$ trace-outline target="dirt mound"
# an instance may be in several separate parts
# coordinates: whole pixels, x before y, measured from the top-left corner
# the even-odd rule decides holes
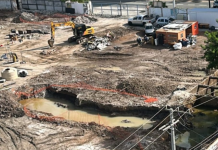
[[[20,16],[22,19],[30,21],[37,21],[40,19],[32,13],[24,12],[22,12]]]
[[[7,96],[7,92],[5,93],[1,92],[0,95],[0,118],[18,117],[24,116],[24,112],[21,105],[16,101],[12,100],[12,98]],[[10,94],[11,96],[11,93]]]
[[[121,37],[133,31],[131,30],[126,28],[120,27],[114,27],[116,28],[106,29],[105,31],[97,33],[94,35],[100,36],[104,36],[110,31],[114,34],[115,38]]]
[[[40,20],[38,16],[34,15],[33,13],[27,12],[23,12],[19,14],[19,15],[14,18],[12,22],[17,23],[21,23],[21,20],[20,19],[27,21],[35,22]]]
[[[83,16],[79,16],[77,17],[72,21],[75,22],[77,24],[85,24],[92,23],[97,21],[97,19],[93,17]]]
[[[169,94],[170,93],[175,89],[176,85],[175,85],[172,83],[168,82],[164,82],[158,83],[157,81],[151,80],[147,80],[133,79],[129,79],[131,80],[127,80],[123,81],[117,85],[117,89],[122,90],[129,93],[133,93],[137,95],[144,95],[153,96]]]

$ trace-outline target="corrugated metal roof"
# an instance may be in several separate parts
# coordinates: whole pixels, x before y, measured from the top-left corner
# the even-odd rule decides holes
[[[163,29],[177,30],[181,30],[179,31],[184,30],[190,27],[192,24],[186,23],[171,23],[169,24],[164,26]]]

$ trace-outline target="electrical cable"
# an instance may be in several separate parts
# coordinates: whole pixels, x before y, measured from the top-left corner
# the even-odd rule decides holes
[[[171,115],[169,115],[163,119],[157,126],[150,131],[149,130],[149,134],[148,132],[144,137],[143,135],[143,138],[138,141],[137,142],[137,143],[132,146],[129,150],[131,150],[133,148],[146,137],[148,136],[146,135],[148,135],[152,132],[161,124]]]
[[[216,131],[202,141],[190,149],[191,150],[199,148],[200,146],[204,144],[209,140],[215,136],[218,135],[218,130]]]
[[[179,122],[182,126],[196,134],[204,138],[207,138],[197,132],[187,127],[180,122]]]
[[[202,149],[206,149],[207,146],[210,145],[208,146],[212,145],[212,143],[216,141],[216,139],[213,140],[202,148]],[[210,147],[208,147],[208,148],[209,148]]]
[[[147,122],[143,124],[139,127],[139,128],[130,135],[118,145],[112,150],[115,150],[117,148],[127,140],[134,134],[138,131],[146,124],[147,124]],[[160,114],[160,110],[161,111],[166,107],[163,107],[163,108],[159,110],[156,114],[149,119],[150,120],[154,118],[159,112]]]
[[[147,135],[154,131],[154,129],[156,129],[168,116],[169,118],[169,115],[162,121],[154,128],[147,134],[141,139],[138,141],[137,142],[137,143],[132,146],[129,150],[130,150],[134,147],[141,141],[146,137],[149,136]],[[216,98],[215,96],[214,98],[212,98],[208,100],[193,107],[194,108],[195,108],[208,102]],[[187,112],[191,109],[190,108],[186,111],[185,112],[185,113],[178,118],[181,119],[186,113]],[[177,106],[177,108],[178,108],[178,107]],[[174,111],[175,111],[175,110],[174,109]]]
[[[145,146],[144,150],[146,149],[151,145],[164,134],[166,131],[163,132],[163,133],[159,135],[156,139],[151,142],[153,143],[150,143],[146,148]]]
[[[141,128],[144,124],[142,125],[134,132],[124,140],[118,145],[112,150],[114,150],[120,146],[122,144],[134,134]],[[209,96],[207,95],[214,93],[212,92],[208,94],[204,94],[206,95],[200,97],[195,100],[196,101],[206,96]],[[164,107],[159,111],[158,112],[158,113],[156,113],[152,118],[151,116],[150,120],[159,113],[163,108],[166,108]],[[129,149],[131,149],[132,148],[140,142],[139,140],[134,146]],[[184,105],[181,105],[176,108],[177,109],[182,106]],[[168,117],[171,115],[168,115],[163,121]],[[181,119],[184,114],[179,118]],[[202,89],[201,91],[205,90],[206,89]],[[191,109],[189,108],[186,112]],[[155,129],[159,124],[154,128]],[[214,83],[217,84],[218,82]],[[194,108],[197,107],[196,105]],[[146,137],[148,135],[147,133]]]
[[[197,143],[200,143],[191,138],[188,138],[191,140]],[[175,128],[180,134],[184,134],[181,132],[176,128]]]

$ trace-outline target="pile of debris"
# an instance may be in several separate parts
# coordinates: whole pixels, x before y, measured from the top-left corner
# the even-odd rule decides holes
[[[175,50],[180,49],[182,49],[182,47],[186,47],[195,46],[197,42],[197,37],[194,35],[190,35],[186,38],[183,38],[179,43],[175,43],[173,46],[173,47]]]
[[[97,21],[97,19],[93,17],[83,16],[79,16],[74,19],[73,17],[72,20],[73,22],[77,24],[85,24],[92,23]]]
[[[39,18],[32,13],[24,12],[22,12],[20,16],[22,19],[30,21],[39,21]]]
[[[94,36],[92,37],[87,41],[83,43],[83,45],[85,48],[85,49],[89,51],[94,50],[102,50],[108,46],[110,45],[110,39],[107,37],[98,37]]]

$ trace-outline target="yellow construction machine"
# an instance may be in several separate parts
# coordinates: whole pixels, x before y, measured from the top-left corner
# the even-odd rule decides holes
[[[68,37],[68,42],[70,43],[74,41],[76,41],[78,44],[82,42],[87,38],[93,35],[95,31],[94,32],[94,28],[90,26],[86,26],[85,24],[75,24],[74,22],[70,21],[69,22],[59,23],[57,23],[51,22],[51,39],[49,40],[48,41],[49,46],[52,47],[53,47],[55,36],[55,28],[61,26],[71,26],[73,31],[73,36],[69,38]]]

